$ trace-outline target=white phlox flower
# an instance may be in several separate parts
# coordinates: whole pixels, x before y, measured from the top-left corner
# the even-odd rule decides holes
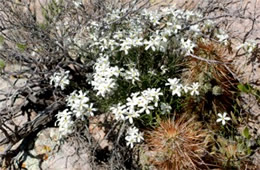
[[[122,76],[122,74],[124,70],[123,68],[120,68],[117,66],[113,67],[110,67],[110,73],[116,77],[119,77],[121,74]]]
[[[150,21],[153,25],[154,26],[159,25],[160,24],[160,20],[161,16],[157,13],[152,13],[154,14],[149,16],[151,17],[149,17]]]
[[[172,93],[173,97],[175,94],[179,97],[181,97],[181,86],[182,88],[181,84],[179,84],[175,86],[172,88]]]
[[[126,112],[126,114],[125,119],[129,119],[128,120],[130,124],[133,124],[133,119],[138,117],[141,115],[137,112],[136,112],[134,108],[131,108],[129,107]]]
[[[140,81],[139,76],[140,78],[140,74],[138,70],[139,69],[133,68],[135,67],[130,67],[129,70],[125,71],[124,78],[127,80],[131,80],[131,81],[134,86],[136,81]]]
[[[249,42],[249,41],[246,42],[238,46],[237,49],[243,48],[247,53],[252,53],[255,48],[257,47],[257,43],[252,41]]]
[[[120,40],[124,37],[124,33],[120,31],[118,31],[114,33],[113,38],[117,40]]]
[[[157,107],[158,107],[159,96],[162,96],[163,94],[164,93],[160,92],[160,88],[156,89],[157,88],[148,88],[148,89],[142,92],[142,94],[144,97],[145,98],[150,99],[148,100],[154,102],[154,106]]]
[[[156,70],[149,69],[148,73],[153,76],[154,76],[158,75],[156,74]]]
[[[76,118],[80,119],[84,121],[86,116],[94,116],[94,113],[92,113],[98,110],[95,108],[93,108],[93,103],[89,103],[89,98],[85,95],[87,95],[87,92],[83,92],[81,89],[78,93],[76,91],[72,92],[66,100],[67,101],[67,105],[70,106],[71,111],[75,114]]]
[[[57,121],[55,123],[59,128],[59,134],[60,138],[61,138],[73,133],[74,129],[74,121],[72,119],[72,112],[68,111],[68,109],[63,110],[65,111],[59,112],[58,112],[57,116],[56,114],[57,118]]]
[[[187,55],[191,53],[193,53],[193,49],[195,46],[195,44],[189,39],[185,41],[182,37],[181,42],[181,47]]]
[[[199,91],[198,90],[200,86],[198,82],[194,82],[196,83],[193,83],[189,89],[191,90],[190,94],[193,96],[194,95],[199,95]]]
[[[215,121],[219,122],[223,123],[221,124],[224,125],[227,123],[225,122],[232,119],[226,115],[228,114],[226,112],[222,113],[224,114],[218,113],[218,117],[220,117]]]
[[[85,95],[87,95],[87,92],[83,92],[81,89],[80,92],[79,90],[77,94],[77,91],[72,92],[67,98],[66,101],[67,101],[67,105],[71,107],[72,110],[79,109],[77,108],[82,108],[85,103],[89,102],[89,98]]]
[[[126,100],[127,101],[125,105],[121,105],[121,103],[120,103],[116,106],[110,108],[110,109],[115,116],[115,119],[118,120],[128,120],[130,124],[132,124],[134,119],[134,118],[138,118],[142,112],[143,113],[150,114],[152,110],[154,110],[158,105],[159,100],[159,96],[164,95],[160,92],[160,88],[156,89],[154,88],[150,88],[141,92],[132,93],[130,98],[129,96]]]
[[[164,43],[166,43],[168,41],[168,37],[170,37],[171,36],[173,32],[171,28],[164,28],[160,33],[161,38]]]
[[[127,111],[126,109],[126,105],[122,105],[121,103],[117,104],[116,106],[110,107],[111,112],[115,115],[115,119],[118,120],[125,120],[125,115]]]
[[[136,33],[131,33],[131,31],[129,37],[131,38],[125,38],[128,39],[129,46],[130,45],[134,47],[142,46],[143,44],[143,39],[138,36],[138,32]]]
[[[141,45],[143,45],[142,38],[138,37],[138,33],[134,34],[130,33],[130,35],[128,35],[128,37],[124,39],[120,39],[121,43],[120,44],[120,49],[118,50],[123,51],[124,51],[127,56],[129,50],[133,47],[143,46]],[[120,37],[118,36],[122,36],[122,32],[121,34],[117,33],[120,35],[115,35],[117,39],[118,38]]]
[[[96,81],[92,82],[92,85],[97,86],[93,89],[96,90],[97,90],[97,96],[100,96],[105,97],[106,95],[111,93],[113,89],[115,89],[116,86],[115,79],[109,78],[108,79],[104,79],[100,80],[101,79],[96,79]]]
[[[151,37],[149,41],[145,40],[144,43],[146,45],[145,50],[147,50],[151,48],[153,51],[156,51],[156,49],[159,49],[164,47],[162,46],[161,45],[162,38],[159,36],[155,36],[157,37]]]
[[[94,116],[94,113],[92,113],[97,111],[97,109],[95,108],[93,108],[93,103],[89,103],[91,104],[87,104],[85,108],[86,113],[87,117],[88,115],[93,116]]]
[[[160,8],[160,10],[163,14],[168,15],[172,13],[172,8],[166,7],[162,8]]]
[[[199,17],[201,17],[200,14],[196,13],[192,11],[188,11],[188,10],[183,13],[184,14],[183,17],[187,20],[193,21],[194,20]]]
[[[198,82],[194,82],[191,86],[189,85],[183,85],[180,83],[180,79],[174,78],[173,79],[169,78],[168,81],[169,82],[164,85],[169,86],[170,86],[170,89],[172,93],[172,95],[176,95],[180,97],[181,95],[182,90],[184,93],[188,93],[190,90],[190,95],[199,95],[199,88],[200,86]]]
[[[50,77],[50,84],[53,85],[54,83],[54,87],[58,88],[57,87],[59,86],[63,91],[68,84],[69,86],[69,71],[65,71],[64,73],[64,71],[60,73],[57,72],[55,73],[51,76]]]
[[[130,146],[132,149],[135,143],[139,143],[144,140],[143,135],[143,133],[138,131],[140,130],[135,127],[129,127],[126,133],[126,135],[125,139],[127,142],[127,146]]]
[[[124,51],[126,56],[128,54],[128,50],[131,49],[132,44],[132,40],[129,38],[125,38],[127,39],[122,40],[122,43],[120,43],[120,47],[122,47],[118,50],[123,51]]]
[[[99,47],[102,52],[106,50],[111,50],[112,52],[115,48],[116,46],[117,48],[118,44],[115,40],[111,39],[109,39],[105,37],[106,38],[102,38],[99,42],[98,45],[99,43]]]
[[[155,15],[154,14],[151,10],[144,9],[144,11],[143,9],[141,15],[144,16],[149,19],[151,15]]]
[[[146,102],[142,103],[142,104],[138,106],[142,108],[137,112],[139,113],[141,113],[146,112],[144,113],[149,114],[152,112],[150,111],[154,109],[154,107],[149,105],[149,103],[144,103]]]
[[[189,85],[182,85],[182,90],[183,88],[184,93],[189,93],[187,92],[191,89]]]
[[[164,84],[167,86],[170,86],[170,91],[171,89],[172,93],[173,96],[176,95],[180,97],[181,95],[182,85],[180,83],[180,79],[174,78],[173,79],[169,78],[168,81],[169,83]]]
[[[120,19],[120,15],[121,11],[119,10],[113,10],[111,14],[110,12],[108,15],[108,20],[110,21],[114,21]]]
[[[130,98],[129,96],[127,99],[127,103],[126,104],[129,108],[133,108],[134,109],[136,105],[137,107],[139,100],[139,98],[137,96],[140,94],[138,93],[132,93]]]

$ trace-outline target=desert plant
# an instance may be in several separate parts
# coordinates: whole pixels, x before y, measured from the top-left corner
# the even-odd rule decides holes
[[[217,145],[213,148],[213,152],[212,155],[214,156],[215,160],[218,165],[227,169],[244,169],[245,167],[250,165],[251,169],[257,169],[256,166],[249,162],[248,159],[252,153],[252,141],[246,138],[241,136],[237,136],[236,139],[226,139],[222,137],[218,137],[216,141]]]
[[[194,58],[191,59],[188,63],[190,69],[184,75],[187,81],[196,81],[200,82],[201,86],[201,98],[197,101],[193,99],[189,100],[187,107],[194,111],[195,109],[198,113],[203,119],[216,118],[211,114],[216,115],[220,111],[229,111],[233,110],[233,105],[238,92],[236,87],[238,83],[238,81],[234,75],[234,70],[230,64],[231,63],[228,58],[229,50],[227,46],[225,46],[211,42],[199,42],[198,47],[194,53],[198,56],[203,56],[203,58],[206,58],[210,61],[204,61]]]
[[[180,118],[176,119],[170,119],[161,121],[158,127],[152,130],[146,132],[146,142],[148,146],[149,156],[150,154],[149,163],[155,166],[159,169],[166,170],[191,169],[199,169],[203,167],[206,168],[209,166],[204,162],[203,158],[207,153],[208,137],[209,133],[204,129],[202,127],[201,122],[199,122],[193,117],[183,114]]]

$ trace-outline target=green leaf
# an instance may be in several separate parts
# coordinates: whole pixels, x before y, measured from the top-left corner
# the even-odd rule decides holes
[[[28,47],[24,44],[17,43],[19,44],[16,44],[18,48],[21,52],[26,51],[24,50]]]
[[[0,59],[0,70],[4,69],[5,65],[5,62],[4,61]]]
[[[250,136],[248,127],[245,127],[242,133],[242,134],[246,139],[250,139],[251,136]]]
[[[250,85],[246,84],[240,84],[239,83],[238,88],[241,92],[249,93],[252,89]]]

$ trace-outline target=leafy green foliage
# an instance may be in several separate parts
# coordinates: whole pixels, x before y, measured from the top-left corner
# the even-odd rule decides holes
[[[241,92],[254,95],[258,101],[259,103],[260,101],[260,90],[255,88],[252,86],[248,84],[240,84],[239,83],[238,88]]]
[[[242,134],[246,139],[250,139],[250,136],[248,127],[245,127],[242,133]]]
[[[240,84],[239,83],[238,88],[241,92],[247,93],[250,93],[252,90],[253,89],[252,86],[251,86],[248,84]]]

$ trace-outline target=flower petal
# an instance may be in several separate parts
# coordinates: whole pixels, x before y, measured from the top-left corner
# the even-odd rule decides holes
[[[227,120],[231,120],[231,118],[230,117],[226,117],[223,119]]]
[[[215,121],[218,122],[222,121],[222,119],[220,118]]]

